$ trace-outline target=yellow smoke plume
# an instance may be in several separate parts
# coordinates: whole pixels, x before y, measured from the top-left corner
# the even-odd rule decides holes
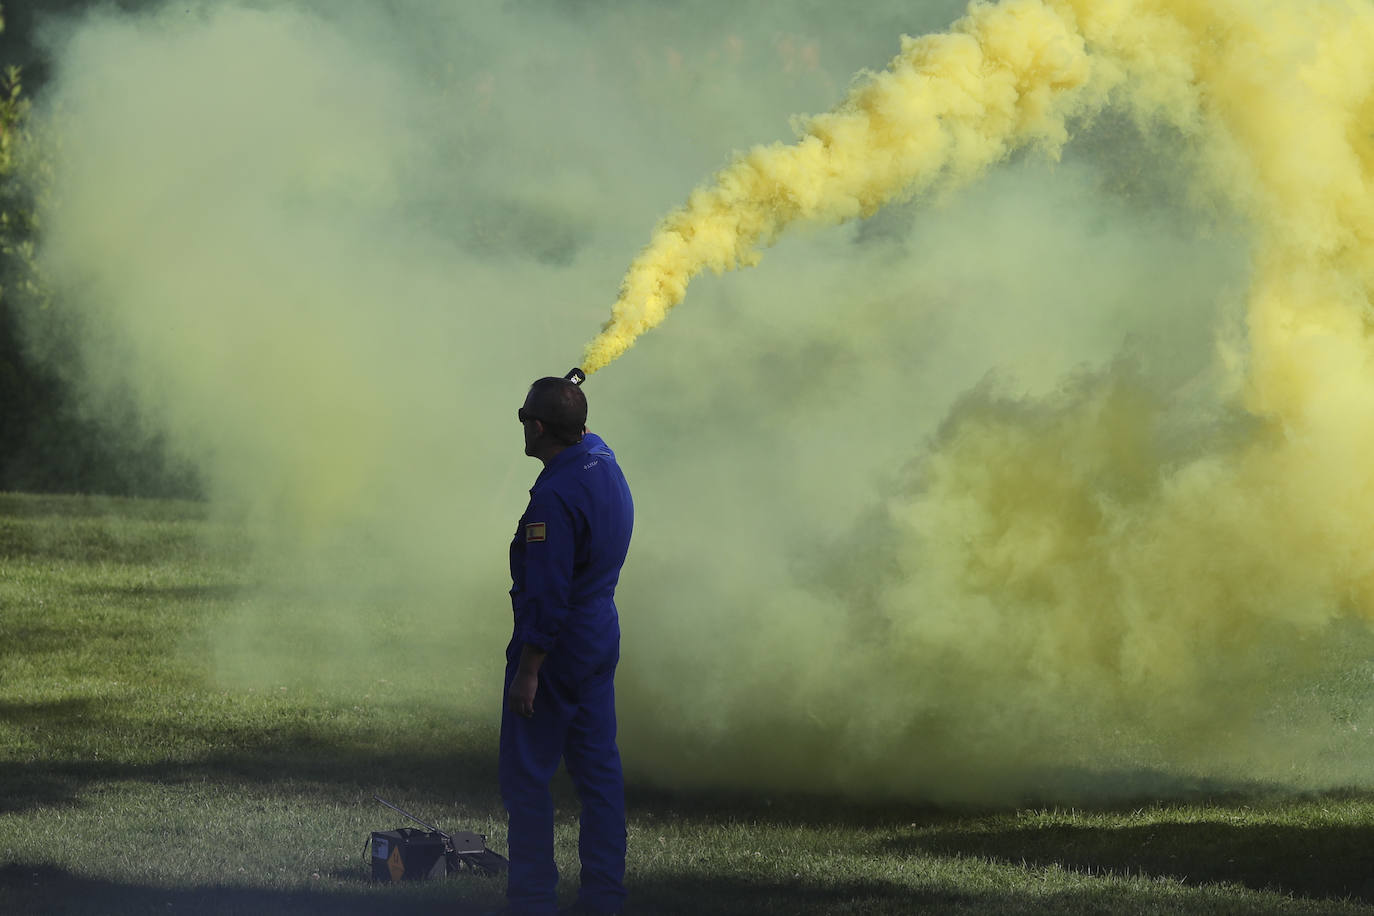
[[[1113,2],[1010,0],[997,4],[975,3],[949,33],[907,38],[886,71],[865,78],[835,110],[804,121],[799,142],[757,147],[739,156],[662,222],[649,244],[632,262],[603,330],[586,348],[581,366],[593,373],[617,358],[682,300],[693,277],[708,268],[718,273],[757,263],[761,250],[794,222],[832,223],[869,216],[888,202],[971,180],[1016,149],[1037,143],[1053,156],[1068,139],[1068,123],[1096,112],[1117,88],[1140,117],[1164,119],[1204,141],[1217,180],[1260,223],[1259,238],[1269,244],[1317,246],[1329,257],[1337,244],[1358,261],[1358,238],[1368,239],[1371,202],[1365,184],[1371,167],[1370,6],[1354,0],[1312,3]],[[1348,293],[1367,296],[1370,266],[1367,253],[1363,262],[1342,265],[1365,282]],[[1300,292],[1276,301],[1310,303],[1312,296]]]
[[[1075,124],[1110,105],[1126,109],[1141,125],[1175,132],[1179,156],[1195,170],[1198,201],[1237,214],[1248,234],[1251,266],[1243,330],[1218,340],[1216,376],[1206,381],[1214,426],[1196,432],[1193,451],[1160,445],[1166,414],[1186,412],[1122,370],[1071,387],[1044,404],[974,400],[956,408],[913,484],[884,505],[881,543],[894,573],[852,590],[848,630],[883,634],[882,664],[848,670],[844,697],[900,695],[900,714],[855,717],[851,705],[827,706],[834,683],[789,685],[789,698],[811,717],[785,726],[826,736],[809,766],[821,766],[836,735],[846,736],[834,767],[882,788],[951,782],[951,773],[986,766],[995,752],[1023,767],[1064,759],[1053,730],[1062,728],[1088,760],[1143,760],[1126,746],[1139,739],[1172,760],[1253,774],[1284,774],[1305,751],[1258,737],[1260,710],[1333,647],[1341,620],[1367,627],[1374,610],[1374,148],[1374,6],[1363,1],[1009,0],[975,5],[949,33],[910,40],[885,72],[867,77],[835,111],[805,121],[798,143],[757,148],[739,156],[665,220],[627,273],[610,319],[585,352],[584,368],[601,369],[666,317],[698,272],[747,266],[792,223],[835,223],[872,214],[888,202],[963,185],[1019,148],[1038,146],[1055,157]],[[788,760],[760,762],[757,741],[733,765],[763,766],[787,782]]]
[[[809,119],[797,144],[758,147],[740,156],[663,221],[647,248],[632,263],[605,328],[587,347],[581,366],[593,373],[618,357],[644,332],[658,325],[683,298],[690,280],[705,268],[720,272],[757,263],[760,246],[771,244],[783,229],[796,222],[836,222],[870,215],[896,198],[914,195],[939,183],[949,185],[975,177],[1017,147],[1036,142],[1053,151],[1067,140],[1066,118],[1086,112],[1092,99],[1093,65],[1082,36],[1060,11],[1034,0],[977,6],[948,34],[903,39],[902,50],[885,72],[872,76],[834,111]]]
[[[1162,121],[1194,142],[1203,184],[1237,207],[1251,225],[1254,267],[1248,302],[1248,338],[1229,350],[1237,391],[1246,410],[1275,428],[1237,459],[1232,484],[1260,499],[1292,501],[1270,506],[1270,516],[1317,533],[1333,525],[1365,526],[1327,510],[1338,491],[1364,501],[1335,501],[1374,509],[1374,474],[1359,456],[1374,452],[1374,354],[1368,339],[1374,315],[1374,36],[1374,5],[1356,0],[1317,2],[1010,0],[997,4],[975,3],[949,33],[903,39],[901,52],[884,72],[867,77],[836,110],[807,120],[798,143],[760,147],[743,154],[668,216],[629,270],[604,331],[588,345],[582,366],[590,373],[613,361],[682,300],[690,280],[706,267],[719,272],[758,262],[760,250],[794,222],[837,222],[870,215],[889,201],[968,182],[1016,149],[1036,143],[1053,156],[1069,138],[1068,124],[1116,100],[1142,121]],[[1351,550],[1345,596],[1374,615],[1374,562]],[[1321,467],[1320,494],[1273,489],[1272,480],[1293,481]]]

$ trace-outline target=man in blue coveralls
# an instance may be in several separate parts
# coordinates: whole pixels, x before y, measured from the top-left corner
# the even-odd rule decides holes
[[[510,548],[514,634],[508,647],[499,764],[501,793],[509,815],[507,896],[510,913],[556,913],[557,872],[553,844],[554,812],[550,786],[562,758],[581,799],[580,836],[581,886],[574,912],[615,914],[623,909],[625,897],[626,818],[621,764],[617,746],[613,680],[619,657],[620,628],[613,595],[631,538],[633,510],[630,490],[609,446],[585,428],[587,409],[584,392],[571,380],[549,377],[534,382],[518,415],[524,429],[525,453],[544,463]]]

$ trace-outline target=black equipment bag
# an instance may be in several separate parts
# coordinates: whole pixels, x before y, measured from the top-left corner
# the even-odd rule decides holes
[[[371,834],[371,874],[374,881],[397,882],[404,880],[417,880],[444,876],[447,872],[445,840],[437,834],[414,828],[404,828]]]
[[[443,877],[456,871],[469,870],[484,874],[493,875],[504,871],[508,864],[505,858],[487,848],[484,835],[470,832],[446,833],[403,827],[391,831],[373,832],[369,840],[371,847],[371,875],[374,881],[393,882]]]

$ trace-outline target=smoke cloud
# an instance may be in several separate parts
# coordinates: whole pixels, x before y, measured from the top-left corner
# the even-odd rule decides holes
[[[215,506],[256,538],[255,586],[205,633],[215,676],[228,683],[289,683],[449,707],[469,721],[495,723],[508,615],[505,547],[538,465],[522,457],[513,411],[533,377],[562,373],[654,220],[670,212],[634,263],[585,368],[602,368],[691,291],[691,303],[588,386],[592,426],[616,448],[636,494],[638,529],[619,595],[625,638],[619,689],[625,761],[636,781],[973,800],[1115,794],[1203,778],[1281,781],[1305,787],[1369,781],[1374,488],[1368,469],[1374,383],[1365,331],[1373,276],[1374,10],[1356,3],[1092,3],[1009,0],[961,9],[954,3],[900,4],[842,17],[820,4],[774,5],[751,21],[675,7],[549,4],[178,4],[51,23],[55,73],[40,119],[52,170],[42,254],[58,303],[33,319],[80,341],[79,376],[92,404],[127,404],[203,475]],[[679,210],[669,209],[733,150],[744,149]],[[909,33],[888,70],[849,81]],[[788,114],[831,110],[803,121],[788,145]]]

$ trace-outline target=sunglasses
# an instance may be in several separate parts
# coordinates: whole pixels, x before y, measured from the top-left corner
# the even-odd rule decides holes
[[[523,424],[528,421],[537,421],[547,423],[543,418],[537,417],[527,412],[524,407],[518,409],[517,415],[519,422]]]

